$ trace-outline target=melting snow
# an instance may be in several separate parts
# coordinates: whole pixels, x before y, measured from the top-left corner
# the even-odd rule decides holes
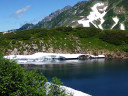
[[[120,24],[120,29],[123,30],[125,30],[125,27],[123,23]]]
[[[73,95],[74,96],[92,96],[90,95],[77,90],[73,89],[69,87],[63,86],[60,87],[64,89],[65,89],[66,93],[72,93]]]
[[[77,10],[75,10],[75,15],[77,12]]]
[[[80,24],[83,24],[83,27],[90,27],[90,23],[92,23],[96,28],[100,27],[98,28],[103,29],[102,25],[104,21],[103,17],[104,17],[107,12],[104,11],[107,9],[107,6],[106,6],[102,9],[97,10],[99,9],[96,7],[103,6],[106,4],[102,3],[98,3],[96,4],[92,7],[91,6],[92,12],[90,12],[90,13],[87,17],[87,19],[83,18],[84,19],[78,20],[79,25]],[[97,26],[97,25],[93,23],[95,20],[100,20],[101,23]],[[98,12],[101,11],[103,12]]]
[[[72,21],[73,24],[75,21]]]
[[[79,59],[79,57],[83,56],[87,56],[89,58],[105,58],[105,56],[104,55],[100,55],[96,56],[87,54],[64,54],[50,53],[45,53],[40,52],[36,53],[32,55],[13,55],[5,56],[3,57],[11,60],[16,60],[18,64],[47,64],[47,62],[51,62],[51,64],[53,60],[54,60],[58,62],[60,60],[68,60],[66,59],[70,60],[75,59]]]
[[[70,96],[72,93],[72,96],[93,96],[80,91],[74,89],[66,86],[60,86],[60,89],[66,90],[65,91],[67,95],[68,96]],[[47,87],[47,92],[51,91],[50,90],[50,88],[49,88],[51,84],[50,82],[46,82],[46,87],[47,85],[46,89]]]
[[[120,19],[116,16],[117,17],[113,17],[113,19],[115,23],[111,28],[112,29],[118,24],[119,20]]]

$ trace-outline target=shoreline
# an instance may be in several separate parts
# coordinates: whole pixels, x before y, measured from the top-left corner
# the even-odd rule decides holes
[[[59,86],[67,92],[65,93],[69,93],[70,95],[70,93],[74,95],[72,96],[93,96],[91,95],[90,95],[81,91],[77,90],[74,89],[66,86]]]
[[[73,89],[73,88],[62,85],[61,85],[58,87],[62,90],[64,90],[67,95],[67,96],[71,96],[69,95],[74,96],[93,96],[91,95],[78,90]],[[48,91],[49,93],[50,87],[48,87],[52,84],[50,82],[46,82],[47,93]]]
[[[68,54],[54,53],[47,53],[39,52],[37,53],[36,53],[32,55],[12,55],[4,56],[4,58],[12,60],[14,60],[19,64],[41,64],[41,63],[43,64],[45,62],[62,61],[69,60],[83,60],[92,59],[96,59],[105,58],[105,56],[103,55],[96,55],[98,56],[87,54]]]
[[[106,59],[108,58],[112,58],[116,59],[114,58],[121,59],[128,59],[128,53],[124,52],[125,51],[116,50],[116,49],[112,51],[113,50],[100,49],[102,50],[98,49],[100,50],[96,49],[86,49],[82,50],[84,49],[76,50],[64,50],[58,49],[54,50],[49,48],[49,50],[43,51],[36,50],[38,51],[32,51],[31,53],[31,50],[29,50],[21,52],[17,50],[9,50],[6,52],[3,53],[7,56],[8,55],[32,55],[36,53],[45,53],[60,54],[91,54],[95,56],[100,55],[104,55]]]

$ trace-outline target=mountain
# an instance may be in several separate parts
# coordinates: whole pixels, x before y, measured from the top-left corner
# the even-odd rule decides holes
[[[47,16],[41,21],[37,23],[39,24],[35,24],[37,25],[27,23],[23,25],[23,26],[18,29],[19,30],[31,29],[36,28],[44,28],[42,26],[45,22],[49,22],[55,18],[60,14],[65,11],[71,8],[71,6],[67,5],[69,6],[66,6],[62,9],[61,10],[59,9],[56,11],[52,13],[48,16]]]
[[[60,9],[52,13],[48,16],[46,17],[40,22],[38,23],[46,22],[50,21],[56,17],[61,13],[71,8],[71,6],[67,5],[69,6],[67,6],[60,10]]]
[[[21,28],[17,29],[19,30],[32,29],[34,26],[34,24],[31,24],[28,23],[24,24]]]
[[[102,29],[115,29],[128,30],[128,9],[127,4],[128,6],[128,0],[90,0],[88,1],[81,1],[77,3],[77,4],[72,7],[70,6],[66,6],[64,9],[58,10],[52,13],[48,16],[43,19],[43,20],[38,23],[37,24],[28,26],[30,24],[27,24],[23,25],[20,29],[24,26],[27,28],[25,29],[40,28],[54,28],[64,26],[79,27],[77,26],[90,27],[94,27]]]

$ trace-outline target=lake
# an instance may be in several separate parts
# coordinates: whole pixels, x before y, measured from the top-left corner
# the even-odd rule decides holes
[[[128,60],[114,59],[107,59],[109,60],[101,59],[93,59],[89,60],[70,60],[57,62],[53,62],[49,64],[37,65],[26,64],[22,66],[29,70],[32,70],[36,68],[37,66],[40,70],[40,72],[43,72],[48,79],[49,80],[51,80],[52,77],[56,76],[61,79],[65,86],[71,87],[75,89],[92,95],[93,96],[128,96]]]

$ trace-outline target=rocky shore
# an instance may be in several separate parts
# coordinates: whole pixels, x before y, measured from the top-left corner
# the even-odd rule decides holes
[[[5,55],[31,55],[38,52],[50,53],[54,53],[69,54],[91,54],[95,56],[101,55],[105,55],[105,58],[108,58],[106,59],[111,58],[126,59],[128,59],[128,53],[122,51],[116,50],[112,51],[104,49],[105,50],[102,50],[98,49],[100,50],[86,49],[79,48],[72,50],[67,50],[59,49],[55,49],[51,47],[47,49],[43,48],[42,50],[34,49],[36,50],[27,50],[27,49],[23,51],[19,51],[18,48],[14,48],[14,50],[12,50],[8,49],[5,53]]]

